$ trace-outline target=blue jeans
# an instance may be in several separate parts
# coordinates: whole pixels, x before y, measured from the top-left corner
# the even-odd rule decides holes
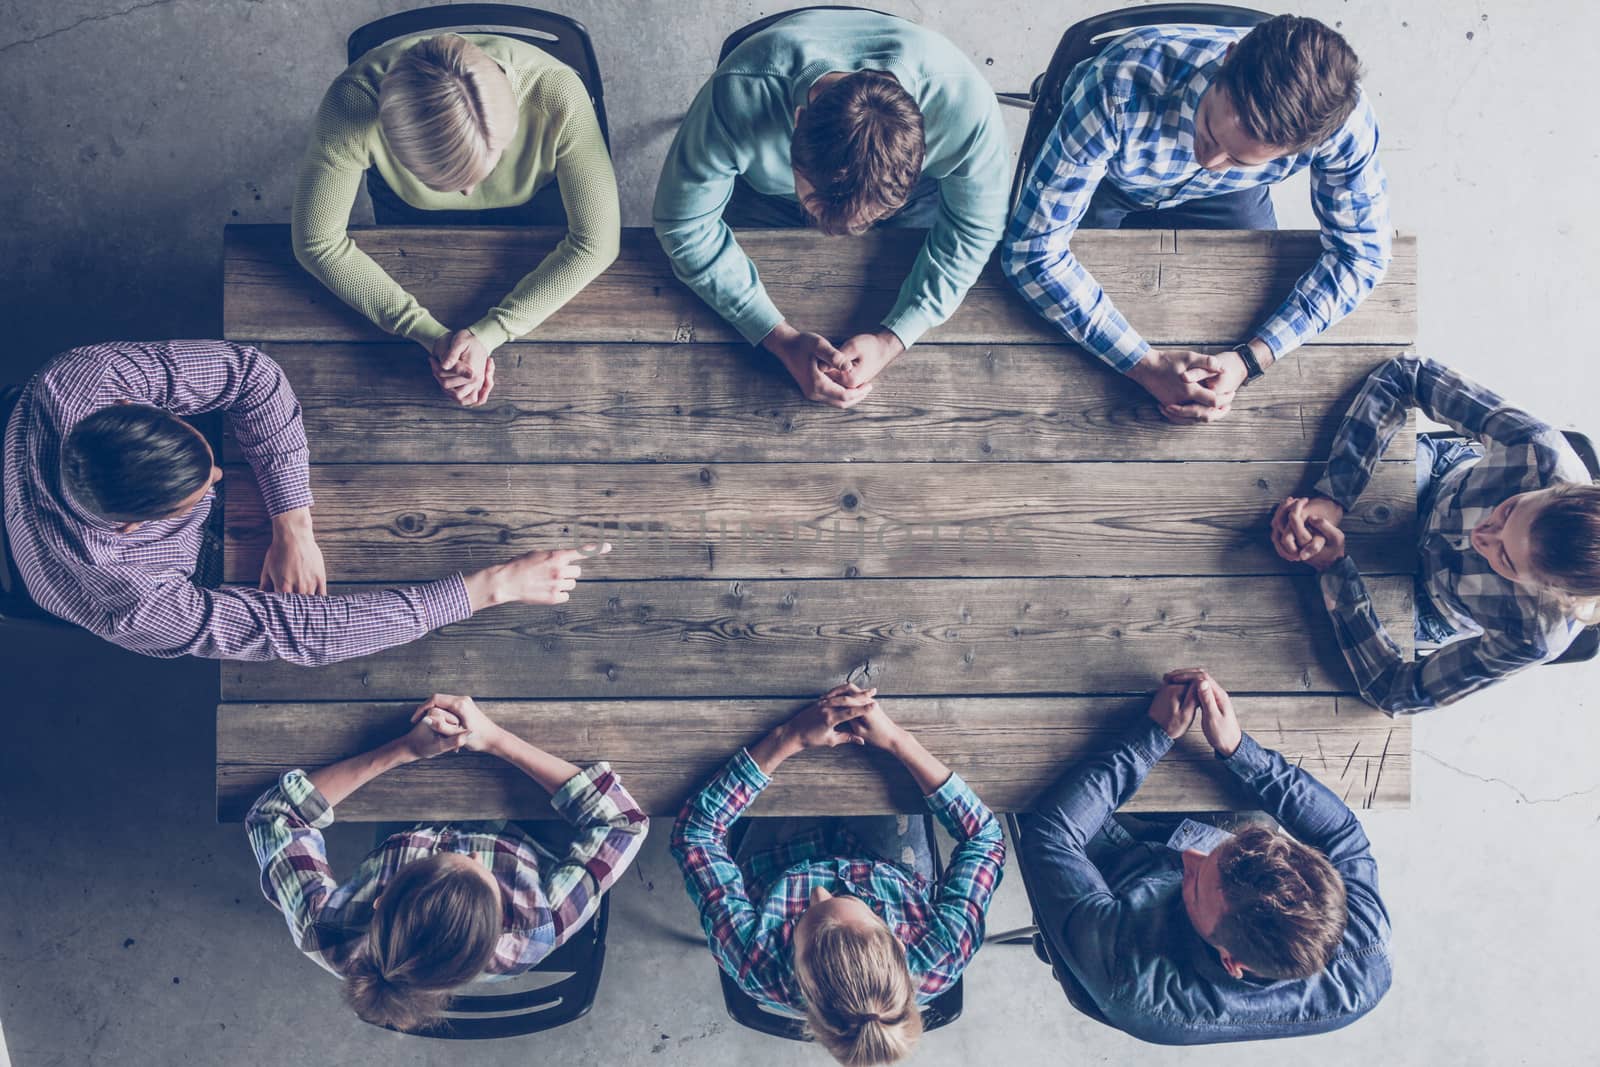
[[[723,212],[723,219],[730,227],[749,228],[802,228],[814,226],[814,222],[796,199],[757,192],[740,176],[735,178],[733,192]],[[936,219],[939,205],[939,182],[924,175],[914,187],[905,205],[896,213],[876,224],[874,228],[930,228]]]
[[[927,835],[925,816],[919,814],[837,817],[755,817],[739,847],[739,860],[774,847],[815,827],[821,826],[825,840],[831,840],[842,829],[859,841],[870,858],[892,862],[928,879],[933,878],[932,843]]]
[[[1095,190],[1084,216],[1079,225],[1079,229],[1205,229],[1276,230],[1278,225],[1267,185],[1191,200],[1165,209],[1151,209],[1137,203],[1108,181],[1102,180]]]
[[[1433,508],[1437,495],[1438,484],[1444,475],[1465,459],[1482,457],[1483,451],[1476,443],[1465,438],[1443,437],[1438,438],[1418,435],[1415,467],[1418,523],[1425,523]],[[1414,579],[1415,641],[1438,645],[1452,640],[1458,632],[1439,612],[1428,595],[1422,577],[1419,573]]]

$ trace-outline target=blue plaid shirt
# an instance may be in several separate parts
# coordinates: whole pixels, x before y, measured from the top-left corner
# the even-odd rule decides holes
[[[1315,491],[1349,509],[1367,486],[1374,467],[1412,407],[1484,444],[1483,456],[1468,455],[1438,479],[1432,513],[1419,516],[1419,581],[1441,615],[1465,635],[1419,660],[1408,659],[1379,622],[1357,567],[1348,556],[1321,574],[1321,588],[1344,654],[1364,699],[1392,714],[1429,710],[1452,702],[1517,671],[1560,655],[1581,629],[1554,596],[1501,577],[1470,544],[1470,531],[1510,496],[1562,483],[1590,481],[1586,468],[1560,432],[1443,365],[1427,360],[1400,358],[1383,365],[1369,377],[1337,431],[1327,469]]]
[[[1133,201],[1151,208],[1167,208],[1191,200],[1281,182],[1308,166],[1311,170],[1312,203],[1322,229],[1323,253],[1256,333],[1278,359],[1351,312],[1384,275],[1392,252],[1386,179],[1377,159],[1378,126],[1364,93],[1344,125],[1321,144],[1260,166],[1212,172],[1200,167],[1194,155],[1194,122],[1197,106],[1221,68],[1226,51],[1245,31],[1215,27],[1178,26],[1146,29],[1127,34],[1079,67],[1065,85],[1063,113],[1030,173],[1001,246],[1004,272],[1037,309],[1074,341],[1126,374],[1150,349],[1073,254],[1069,244],[1099,182],[1107,178]]]

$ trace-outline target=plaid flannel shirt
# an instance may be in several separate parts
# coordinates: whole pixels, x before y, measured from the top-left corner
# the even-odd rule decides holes
[[[1126,374],[1150,349],[1074,255],[1069,244],[1099,182],[1107,179],[1134,201],[1150,208],[1167,208],[1191,200],[1280,182],[1309,166],[1313,208],[1321,225],[1323,253],[1256,333],[1278,359],[1351,312],[1384,275],[1392,252],[1386,180],[1377,158],[1380,131],[1364,93],[1343,126],[1320,144],[1256,167],[1206,171],[1193,155],[1196,107],[1218,73],[1227,50],[1245,31],[1218,27],[1178,26],[1146,29],[1127,34],[1078,67],[1064,85],[1064,112],[1033,165],[1001,246],[1003,269],[1027,299],[1069,338]]]
[[[499,884],[504,908],[504,931],[486,975],[515,975],[535,966],[592,917],[600,899],[637,855],[647,835],[648,819],[604,761],[588,767],[565,783],[551,799],[552,807],[577,830],[564,856],[557,857],[513,824],[502,821],[416,827],[390,837],[363,861],[351,879],[341,885],[332,875],[321,830],[334,822],[334,810],[301,770],[288,772],[254,804],[246,819],[247,834],[260,867],[263,894],[283,915],[297,947],[317,963],[340,977],[371,924],[374,901],[387,883],[405,864],[443,851],[468,855],[487,866]]]
[[[999,822],[956,773],[925,801],[958,845],[937,887],[895,863],[866,857],[845,833],[828,842],[818,833],[806,834],[748,859],[743,872],[726,849],[728,829],[771,780],[743,749],[681,810],[670,843],[700,915],[710,947],[721,968],[766,1007],[791,1015],[805,1010],[793,969],[792,939],[795,923],[807,908],[813,887],[856,897],[871,908],[905,945],[910,973],[919,984],[918,1001],[926,1003],[954,984],[982,942],[988,905],[1002,877],[1005,851]]]
[[[1321,589],[1342,649],[1364,699],[1392,714],[1420,712],[1448,704],[1515,672],[1560,655],[1582,627],[1568,616],[1554,597],[1501,577],[1470,544],[1471,530],[1508,497],[1558,484],[1591,480],[1583,463],[1559,431],[1459,374],[1431,360],[1400,357],[1379,368],[1368,379],[1338,429],[1327,468],[1315,491],[1350,509],[1368,484],[1374,467],[1412,406],[1484,445],[1483,457],[1467,456],[1441,477],[1431,513],[1419,519],[1419,577],[1435,608],[1465,636],[1418,660],[1407,660],[1378,620],[1356,564],[1347,556],[1321,575]]]

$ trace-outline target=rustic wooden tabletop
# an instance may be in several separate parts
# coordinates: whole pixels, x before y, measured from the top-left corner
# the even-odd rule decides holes
[[[227,229],[225,336],[262,347],[284,367],[301,402],[312,452],[317,536],[336,584],[406,584],[492,564],[527,550],[605,538],[616,546],[560,608],[501,607],[384,654],[310,670],[280,663],[224,663],[217,747],[218,816],[236,819],[277,772],[331,761],[399,732],[415,703],[436,691],[474,694],[504,723],[573,760],[608,759],[651,814],[668,814],[736,748],[844,678],[868,684],[997,810],[1021,810],[1071,760],[1102,745],[1142,708],[1164,669],[1202,664],[1234,692],[1245,728],[1361,807],[1405,806],[1410,794],[1410,726],[1363,705],[1352,689],[1312,576],[1277,559],[1265,538],[1273,504],[1314,481],[1344,407],[1370,369],[1407,349],[1415,336],[1415,241],[1399,237],[1388,277],[1358,311],[1241,392],[1228,418],[1210,426],[1169,425],[1141,389],[1067,344],[1024,304],[992,263],[955,316],[891,366],[864,404],[845,412],[804,401],[775,360],[747,346],[675,279],[649,230],[625,230],[620,260],[527,339],[499,349],[496,390],[482,408],[460,409],[432,382],[419,347],[379,333],[297,267],[284,226]],[[1320,251],[1316,233],[1080,232],[1073,249],[1153,345],[1209,348],[1233,343],[1271,310]],[[920,246],[921,233],[889,230],[846,241],[795,230],[740,233],[774,299],[795,324],[838,338],[876,325]],[[561,230],[358,229],[356,241],[445,323],[470,322],[561,238]],[[471,755],[407,766],[372,783],[340,805],[342,819],[472,818],[549,813],[538,787],[496,760]],[[1406,428],[1348,521],[1351,549],[1395,638],[1409,640],[1414,556],[1414,433]],[[860,750],[797,759],[758,802],[760,814],[921,810],[909,779]],[[1239,802],[1196,731],[1159,765],[1130,809],[1220,809]],[[254,582],[270,533],[253,481],[230,442],[226,508],[228,581]]]

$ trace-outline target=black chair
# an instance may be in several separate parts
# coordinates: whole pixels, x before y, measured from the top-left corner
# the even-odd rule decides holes
[[[876,14],[889,15],[890,13],[848,5],[814,5],[785,10],[762,18],[746,25],[735,31],[725,39],[718,56],[718,65],[725,61],[732,51],[750,37],[793,15],[808,11],[828,10],[837,11],[869,11]]]
[[[577,72],[589,93],[605,143],[609,150],[609,131],[599,67],[590,36],[583,24],[569,17],[533,8],[504,4],[449,4],[406,11],[373,21],[353,31],[347,42],[347,61],[352,63],[373,49],[394,40],[435,31],[477,29],[499,32],[500,28],[524,30],[529,32],[502,34],[542,49]]]
[[[29,594],[12,556],[3,518],[5,500],[3,478],[0,476],[0,623],[37,628],[76,630],[73,624],[38,607]],[[5,429],[22,393],[22,386],[0,386],[0,441],[3,441]]]
[[[1600,625],[1592,625],[1585,628],[1559,657],[1549,661],[1546,665],[1558,665],[1585,662],[1593,659],[1600,654]],[[1592,480],[1600,480],[1600,459],[1592,442],[1586,435],[1576,431],[1562,431],[1568,444],[1583,462]],[[1450,432],[1424,432],[1417,436],[1432,441],[1453,441],[1462,440],[1460,435]]]
[[[605,893],[592,919],[528,973],[539,974],[569,972],[566,977],[536,989],[493,994],[462,994],[450,998],[441,1021],[431,1028],[410,1032],[414,1036],[453,1040],[481,1040],[524,1036],[547,1031],[582,1018],[592,1008],[603,971],[611,897]],[[490,988],[486,983],[479,983],[479,988]]]
[[[773,1036],[796,1041],[811,1041],[803,1020],[778,1014],[764,1008],[719,966],[718,972],[726,1008],[733,1019],[742,1026]],[[963,1011],[963,979],[958,979],[954,984],[922,1009],[924,1031],[931,1031],[955,1022]],[[943,865],[936,843],[934,818],[929,814],[924,816],[931,853],[935,880],[942,877]],[[729,833],[728,848],[730,854],[736,855],[751,823],[746,818],[735,825]]]
[[[1198,3],[1167,3],[1107,12],[1087,18],[1071,26],[1063,35],[1046,70],[1035,79],[1025,99],[1032,112],[1022,144],[1011,194],[1012,207],[1018,202],[1023,183],[1061,115],[1063,87],[1075,66],[1095,56],[1114,38],[1134,30],[1163,25],[1199,25],[1250,28],[1273,17],[1270,13],[1229,5]],[[1000,94],[1006,103],[1016,103],[1020,94]]]

